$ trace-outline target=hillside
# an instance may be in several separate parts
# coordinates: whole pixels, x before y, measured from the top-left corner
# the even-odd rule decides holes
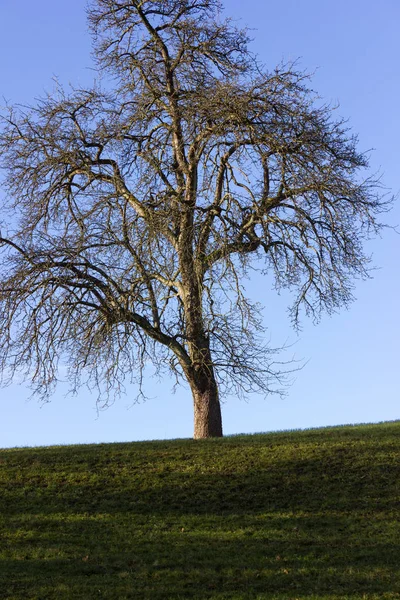
[[[366,426],[344,427],[198,441],[191,440],[0,450],[0,598],[10,600],[80,599],[105,598],[114,600],[133,599],[280,599],[285,600],[400,599],[400,422]]]

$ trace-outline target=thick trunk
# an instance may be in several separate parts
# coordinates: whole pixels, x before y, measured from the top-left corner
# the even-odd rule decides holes
[[[179,243],[180,247],[179,258],[181,278],[182,301],[184,309],[185,321],[185,329],[188,353],[191,363],[190,368],[185,362],[181,364],[191,388],[194,405],[194,438],[198,439],[214,437],[222,437],[222,417],[217,384],[215,378],[208,336],[204,328],[202,300],[203,292],[203,274],[201,262],[196,264],[193,251],[194,235],[194,228],[193,224],[197,181],[196,166],[192,164],[186,187],[186,204],[181,216]]]
[[[223,437],[222,426],[222,419],[220,401],[219,403],[218,388],[213,373],[209,371],[210,372],[201,374],[197,373],[196,380],[190,381],[194,404],[194,438],[199,439],[213,437]]]

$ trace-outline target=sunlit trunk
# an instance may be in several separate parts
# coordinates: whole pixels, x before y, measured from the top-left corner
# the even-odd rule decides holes
[[[204,367],[201,372],[197,372],[195,379],[189,382],[191,386],[194,404],[194,438],[198,439],[214,437],[222,437],[223,433],[222,428],[222,418],[217,385],[211,368]]]

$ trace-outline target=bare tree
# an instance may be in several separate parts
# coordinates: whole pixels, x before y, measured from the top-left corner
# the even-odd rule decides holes
[[[58,90],[30,108],[10,108],[4,116],[0,144],[7,196],[1,231],[0,342],[2,347],[1,366],[6,384],[21,371],[31,380],[35,392],[46,399],[56,385],[60,361],[68,366],[69,378],[74,391],[83,383],[96,384],[102,397],[119,392],[126,377],[141,382],[146,364],[153,364],[159,372],[165,367],[188,382],[193,394],[196,438],[222,435],[219,392],[270,392],[281,378],[270,349],[263,343],[260,310],[246,298],[241,281],[251,267],[274,273],[276,284],[295,290],[292,317],[297,324],[301,308],[315,317],[323,310],[332,311],[352,301],[352,279],[366,276],[368,261],[362,242],[380,229],[376,216],[386,208],[376,181],[360,177],[368,162],[343,121],[334,119],[331,107],[322,104],[310,89],[308,77],[290,64],[268,73],[249,52],[247,33],[221,18],[219,0],[93,0],[88,12],[98,70],[106,82],[89,89]]]

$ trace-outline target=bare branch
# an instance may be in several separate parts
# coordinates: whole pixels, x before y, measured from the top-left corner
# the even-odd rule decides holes
[[[0,281],[0,367],[6,382],[22,371],[32,382],[34,391],[47,399],[57,381],[59,364],[67,365],[71,389],[76,392],[83,382],[97,386],[104,403],[123,390],[126,377],[142,388],[146,368],[151,364],[157,372],[171,371],[178,382],[185,378],[191,388],[194,405],[196,437],[222,434],[219,394],[282,393],[285,367],[273,360],[277,353],[265,344],[260,307],[247,299],[241,283],[250,268],[273,273],[277,289],[284,286],[293,291],[292,318],[297,327],[303,311],[317,320],[322,311],[332,312],[352,301],[353,279],[368,276],[369,260],[363,249],[364,242],[382,229],[378,216],[389,208],[378,179],[364,174],[369,160],[358,149],[358,141],[343,120],[335,120],[332,107],[322,105],[310,88],[309,76],[289,64],[268,73],[248,51],[248,34],[222,19],[219,0],[92,0],[88,12],[99,73],[112,73],[114,88],[107,93],[99,86],[48,95],[33,107],[10,107],[1,118],[0,149],[6,194],[0,242],[2,262]]]

